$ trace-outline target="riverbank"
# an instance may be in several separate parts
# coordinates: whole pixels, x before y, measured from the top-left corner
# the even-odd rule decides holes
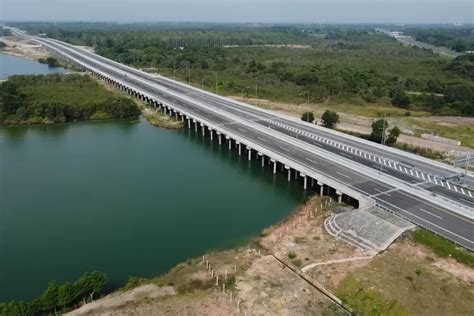
[[[184,127],[184,123],[173,118],[163,113],[158,110],[154,110],[149,108],[143,107],[142,109],[142,113],[143,115],[151,125],[163,128],[172,129],[179,129]]]
[[[321,199],[315,195],[282,222],[264,230],[259,238],[245,247],[209,253],[202,257],[191,259],[179,264],[162,276],[152,279],[132,278],[125,287],[101,299],[83,306],[67,315],[102,315],[155,314],[159,312],[171,315],[190,313],[220,315],[241,315],[296,314],[300,315],[323,314],[348,315],[346,308],[363,314],[378,311],[382,314],[415,315],[423,311],[432,315],[465,314],[471,310],[474,294],[471,285],[474,280],[474,270],[451,259],[440,258],[427,248],[414,244],[409,236],[397,241],[382,254],[365,253],[331,236],[324,230],[323,223],[336,204],[321,208]],[[327,293],[332,293],[343,301],[343,307],[329,298]],[[370,305],[363,302],[368,296],[371,301]],[[414,290],[411,277],[416,284]],[[304,266],[312,268],[303,271]]]

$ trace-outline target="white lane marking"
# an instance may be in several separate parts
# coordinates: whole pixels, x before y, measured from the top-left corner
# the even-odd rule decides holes
[[[339,153],[339,154],[348,158],[352,159],[354,158],[350,155],[343,153]]]
[[[374,190],[382,194],[384,194],[388,196],[392,196],[388,193],[386,192],[388,191],[383,191],[377,188],[374,188]]]
[[[305,160],[312,162],[314,164],[319,164],[317,162],[309,158],[305,158]]]
[[[472,240],[470,240],[451,231],[442,227],[427,220],[410,212],[404,210],[399,207],[392,204],[392,203],[385,201],[381,201],[384,203],[390,205],[395,208],[402,212],[419,219],[437,228],[447,232],[470,243],[472,243]]]
[[[266,140],[258,136],[257,135],[257,139],[258,139],[264,142],[268,142]]]
[[[441,219],[443,218],[439,216],[432,213],[421,208],[419,208],[419,210],[428,214],[439,219]]]
[[[473,202],[465,199],[463,198],[458,198],[461,200],[466,202],[470,204],[473,204]]]
[[[246,133],[246,131],[240,128],[238,128],[238,130],[244,133]]]
[[[285,148],[280,146],[279,147],[279,148],[288,152],[289,152],[291,151]]]
[[[352,178],[340,172],[335,172],[338,174],[346,178],[350,179]]]

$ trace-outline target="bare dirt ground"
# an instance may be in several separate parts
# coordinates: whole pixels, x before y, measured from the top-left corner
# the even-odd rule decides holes
[[[462,127],[474,125],[474,118],[462,117],[453,117],[423,116],[428,113],[419,112],[409,123],[405,122],[405,117],[402,116],[386,117],[390,125],[396,125],[400,126],[403,132],[398,139],[399,142],[406,143],[411,145],[434,149],[441,152],[460,151],[472,151],[472,148],[461,146],[456,146],[433,141],[410,135],[414,130],[424,128],[421,126],[413,125],[413,121],[419,121],[422,123],[436,124],[441,126],[446,123],[451,127],[462,126]],[[276,102],[262,99],[230,97],[234,99],[287,115],[299,118],[304,111],[312,111],[318,119],[326,109],[334,107],[324,103],[318,104],[300,104],[300,105]],[[340,115],[341,122],[338,124],[338,128],[348,131],[369,134],[371,131],[371,125],[375,116],[364,116],[356,113],[361,112],[352,109],[346,113],[338,108],[336,109]],[[369,114],[373,114],[374,110],[362,110]]]
[[[2,37],[0,40],[4,42],[7,46],[2,50],[2,54],[3,53],[15,56],[27,58],[35,60],[49,56],[48,52],[39,45],[31,41],[25,40],[21,40],[17,38],[9,37]]]

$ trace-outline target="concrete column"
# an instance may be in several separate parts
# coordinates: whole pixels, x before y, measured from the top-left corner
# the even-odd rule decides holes
[[[195,129],[195,133],[196,131],[197,133],[198,125],[197,121],[193,120]]]
[[[273,159],[271,159],[271,162],[273,162],[273,174],[276,174],[277,164],[277,162]]]
[[[262,153],[261,158],[261,163],[262,167],[264,167],[265,157]]]
[[[320,187],[320,197],[323,197],[324,193],[324,183],[323,183],[319,181],[317,182]]]
[[[251,148],[249,147],[247,147],[248,151],[248,159],[250,162],[251,158],[251,153],[252,155]]]
[[[187,118],[188,125],[188,129],[192,128],[191,127],[191,119],[189,118]]]
[[[218,133],[218,142],[220,146],[222,144],[222,140],[221,135],[222,134]]]
[[[213,141],[213,130],[210,128],[209,127],[210,140]]]
[[[184,115],[181,114],[181,122],[184,122]]]
[[[295,180],[299,179],[298,178],[298,172],[299,171],[295,170]]]
[[[307,188],[307,179],[306,175],[302,174],[301,175],[303,178],[303,185],[305,191]]]
[[[231,150],[232,142],[232,140],[228,137],[226,137],[226,138],[228,142],[228,149]]]
[[[203,125],[201,125],[202,133],[203,138],[205,135],[205,126]]]
[[[175,112],[175,119],[178,120],[178,112]]]
[[[342,201],[342,192],[338,191],[336,191],[336,193],[338,196],[338,203],[340,204]]]
[[[288,181],[291,181],[291,168],[289,166],[285,166],[285,167],[288,171],[288,178],[287,176]]]
[[[311,187],[314,187],[314,178],[311,178]]]
[[[238,147],[238,153],[240,157],[241,154],[241,144],[239,143],[237,143]]]

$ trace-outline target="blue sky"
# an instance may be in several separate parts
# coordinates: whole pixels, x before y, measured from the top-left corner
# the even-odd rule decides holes
[[[123,22],[144,21],[192,21],[215,22],[264,22],[271,23],[306,22],[323,23],[327,22],[338,23],[366,23],[377,22],[400,23],[474,23],[474,0],[0,0],[0,20],[42,20],[65,21],[119,21]]]

